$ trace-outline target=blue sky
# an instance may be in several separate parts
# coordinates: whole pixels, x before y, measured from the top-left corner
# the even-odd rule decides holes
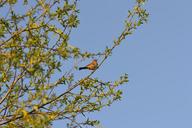
[[[121,74],[128,73],[130,82],[122,87],[123,92],[123,97],[121,101],[115,103],[110,107],[104,109],[100,112],[93,113],[90,117],[99,119],[104,128],[182,128],[192,128],[192,81],[192,61],[191,57],[192,53],[192,15],[191,0],[184,0],[180,1],[170,0],[148,0],[146,6],[150,14],[149,22],[140,28],[123,42],[121,46],[116,49],[113,54],[94,75],[105,80],[113,80],[118,78]],[[82,0],[79,2],[80,14],[80,24],[78,28],[72,32],[71,42],[84,50],[95,51],[103,50],[107,44],[111,46],[114,40],[122,30],[125,17],[127,16],[127,12],[133,3],[128,0]],[[63,123],[59,121],[53,124],[55,128],[63,128]],[[84,74],[89,73],[85,71]]]

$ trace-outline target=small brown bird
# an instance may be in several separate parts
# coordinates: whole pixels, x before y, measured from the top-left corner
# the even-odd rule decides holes
[[[96,58],[95,60],[94,60],[89,64],[84,67],[80,67],[79,70],[86,69],[90,70],[94,70],[97,69],[98,65]]]

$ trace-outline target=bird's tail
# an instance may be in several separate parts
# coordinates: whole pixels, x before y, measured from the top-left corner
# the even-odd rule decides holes
[[[80,67],[79,70],[87,69],[87,67]]]

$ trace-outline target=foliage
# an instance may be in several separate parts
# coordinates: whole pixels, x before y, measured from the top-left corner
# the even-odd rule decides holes
[[[124,29],[118,38],[114,42],[111,47],[108,47],[103,51],[97,53],[83,52],[77,47],[70,44],[69,40],[72,29],[77,28],[79,23],[78,15],[80,10],[77,8],[78,0],[36,0],[32,1],[26,0],[21,1],[13,0],[0,0],[0,11],[5,13],[0,14],[0,100],[0,127],[5,128],[13,127],[24,128],[38,128],[51,127],[51,123],[56,120],[65,120],[65,123],[69,128],[82,127],[87,125],[92,126],[98,125],[99,121],[89,119],[86,114],[90,112],[100,111],[104,106],[109,106],[115,101],[120,99],[123,92],[117,88],[128,81],[127,73],[114,82],[110,81],[104,81],[99,78],[93,78],[92,76],[96,70],[92,72],[82,79],[76,80],[74,74],[77,70],[78,63],[71,63],[74,62],[80,62],[87,59],[87,58],[98,57],[100,61],[98,69],[103,63],[112,53],[115,48],[120,45],[122,41],[147,20],[148,14],[143,7],[145,0],[137,0],[133,9],[128,11],[128,16],[126,20]],[[66,67],[66,62],[70,63],[72,69],[63,71],[63,67]],[[58,89],[63,91],[57,91]]]

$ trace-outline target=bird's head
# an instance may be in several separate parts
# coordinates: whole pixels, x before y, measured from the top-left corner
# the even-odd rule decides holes
[[[97,60],[95,59],[92,61],[97,63]]]

